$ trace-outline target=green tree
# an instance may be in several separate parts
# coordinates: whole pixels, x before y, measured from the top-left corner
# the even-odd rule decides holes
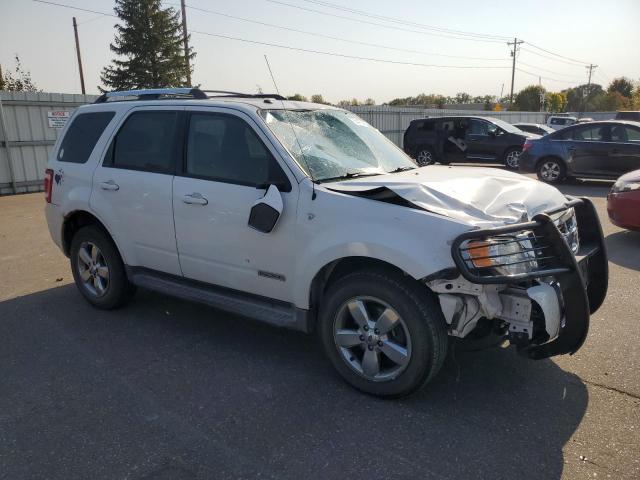
[[[15,65],[13,72],[9,71],[3,73],[1,66],[0,67],[0,90],[17,91],[22,91],[35,92],[39,91],[32,81],[30,72],[22,68],[21,62],[19,56],[16,54],[14,55]]]
[[[631,98],[633,94],[634,89],[634,85],[632,81],[624,77],[620,77],[614,79],[610,84],[607,89],[608,93],[616,92],[620,93],[623,97]]]
[[[546,109],[547,111],[557,113],[564,112],[567,104],[567,98],[565,94],[561,92],[547,92],[545,97]]]
[[[321,94],[315,94],[311,96],[311,102],[314,103],[323,104],[327,104],[330,103],[326,101]]]
[[[566,96],[567,100],[566,111],[572,112],[587,111],[594,111],[597,103],[598,104],[600,97],[604,95],[604,91],[601,85],[597,84],[592,84],[590,85],[584,84],[576,87],[567,89],[562,91]]]
[[[460,92],[456,94],[456,96],[451,100],[454,100],[450,103],[463,104],[470,103],[472,99],[471,95],[467,93],[464,92]]]
[[[603,95],[599,96],[597,101],[594,105],[596,111],[611,111],[624,110],[632,108],[633,103],[631,98],[625,96],[615,89]]]
[[[364,103],[364,105],[370,106],[374,106],[375,104],[375,100],[371,98],[367,98]]]
[[[118,57],[102,70],[101,81],[108,89],[123,90],[143,88],[156,88],[182,86],[187,85],[187,73],[189,73],[184,51],[180,15],[174,8],[163,8],[160,0],[117,0],[114,10],[121,22],[115,26],[116,30],[115,41],[109,45],[111,49]],[[190,47],[188,54],[190,62],[196,55]]]
[[[288,100],[297,101],[307,102],[308,101],[307,97],[304,96],[298,93],[295,94],[295,95],[287,97]]]
[[[542,87],[538,85],[531,85],[521,90],[515,97],[514,102],[515,109],[522,111],[540,111],[541,105],[541,99],[543,99],[547,91]]]

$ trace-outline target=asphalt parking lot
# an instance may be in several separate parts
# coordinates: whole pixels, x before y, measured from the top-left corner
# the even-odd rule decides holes
[[[564,192],[593,199],[600,213],[610,257],[610,290],[604,306],[594,315],[588,340],[576,355],[534,362],[519,357],[509,348],[474,352],[454,352],[435,381],[415,396],[390,402],[366,396],[346,385],[325,361],[314,337],[260,325],[207,307],[142,291],[123,309],[109,313],[91,308],[74,288],[67,260],[51,241],[44,221],[42,193],[0,198],[0,479],[21,479],[368,478],[472,478],[513,479],[640,478],[640,234],[620,230],[607,220],[605,205],[609,184],[592,182],[562,186]]]

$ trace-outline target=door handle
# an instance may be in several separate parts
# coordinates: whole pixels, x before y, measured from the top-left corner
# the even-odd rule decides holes
[[[118,185],[112,180],[108,180],[110,181],[102,182],[100,184],[100,188],[104,190],[115,191],[119,190],[119,185]]]
[[[203,205],[203,206],[208,204],[208,200],[203,196],[199,193],[195,192],[191,194],[185,194],[182,199],[183,202],[190,205]]]

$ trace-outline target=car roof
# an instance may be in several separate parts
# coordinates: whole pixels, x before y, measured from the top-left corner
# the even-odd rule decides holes
[[[428,117],[424,117],[426,118],[412,120],[411,123],[417,122],[428,121],[448,120],[455,119],[480,119],[488,121],[493,121],[497,120],[497,118],[474,115],[446,115],[448,116]]]
[[[519,122],[512,124],[515,126],[519,125],[528,126],[543,127],[548,128],[547,126],[542,124],[536,123]]]

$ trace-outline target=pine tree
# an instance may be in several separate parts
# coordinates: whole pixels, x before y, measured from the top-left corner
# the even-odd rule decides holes
[[[115,12],[121,20],[121,24],[115,25],[116,31],[115,41],[109,47],[119,58],[113,59],[111,65],[104,68],[101,74],[101,80],[108,89],[121,90],[185,86],[187,82],[187,65],[185,57],[180,18],[180,14],[174,8],[162,8],[161,0],[116,0]],[[193,50],[189,48],[189,62],[196,56]]]

